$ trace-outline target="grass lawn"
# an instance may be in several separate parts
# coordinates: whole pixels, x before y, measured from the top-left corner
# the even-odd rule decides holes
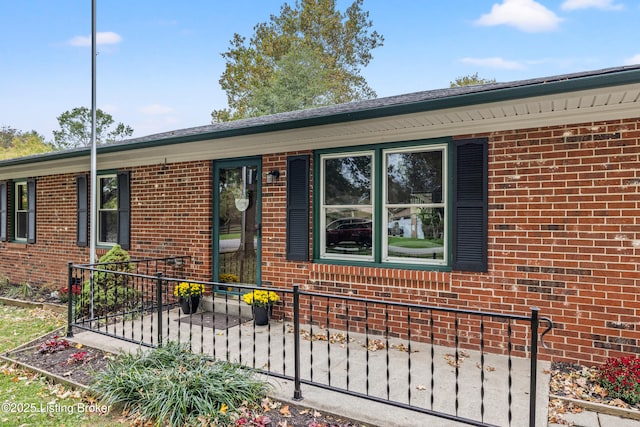
[[[419,239],[415,238],[395,237],[390,236],[388,239],[388,244],[392,246],[402,247],[409,248],[420,248],[443,247],[443,239],[433,240]]]
[[[70,390],[56,384],[52,384],[42,377],[16,368],[0,360],[0,413],[0,423],[3,427],[36,426],[91,426],[95,427],[122,426],[118,421],[118,414],[98,416],[91,406],[92,400],[83,397],[81,392]],[[63,326],[65,316],[41,309],[29,309],[0,305],[0,354]]]
[[[0,353],[4,352],[63,326],[64,326],[64,316],[48,310],[38,309],[27,309],[14,307],[10,306],[0,305]]]

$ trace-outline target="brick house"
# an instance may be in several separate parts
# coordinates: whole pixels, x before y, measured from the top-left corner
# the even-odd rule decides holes
[[[100,255],[117,241],[135,257],[190,255],[189,273],[194,279],[218,281],[223,274],[234,274],[243,282],[283,288],[299,283],[312,290],[501,312],[527,313],[533,305],[557,323],[542,357],[591,364],[620,354],[640,353],[640,192],[640,65],[522,81],[430,91],[186,129],[98,147],[97,237]],[[81,149],[0,161],[0,274],[16,283],[66,284],[67,262],[88,262],[90,150]]]

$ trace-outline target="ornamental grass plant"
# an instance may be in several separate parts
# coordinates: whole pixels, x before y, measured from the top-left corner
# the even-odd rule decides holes
[[[186,346],[170,341],[164,346],[145,353],[140,351],[136,354],[122,354],[109,364],[105,370],[96,374],[92,389],[105,404],[122,405],[124,409],[144,420],[160,425],[180,426],[201,425],[203,422],[221,426],[232,425],[247,406],[258,406],[269,389],[269,384],[258,379],[255,372],[241,366],[223,362],[212,362],[202,355],[191,353]]]

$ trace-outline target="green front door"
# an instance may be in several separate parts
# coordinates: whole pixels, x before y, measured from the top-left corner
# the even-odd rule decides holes
[[[218,161],[214,163],[213,250],[213,280],[217,282],[255,284],[260,283],[261,225],[261,166],[259,157],[226,161]],[[221,290],[233,291],[233,285],[221,287]]]

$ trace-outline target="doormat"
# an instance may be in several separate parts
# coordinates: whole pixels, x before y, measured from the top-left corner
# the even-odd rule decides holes
[[[196,326],[202,326],[221,330],[226,329],[251,320],[251,318],[236,316],[231,314],[208,312],[202,312],[200,313],[196,313],[192,315],[187,315],[175,320],[178,321]]]

